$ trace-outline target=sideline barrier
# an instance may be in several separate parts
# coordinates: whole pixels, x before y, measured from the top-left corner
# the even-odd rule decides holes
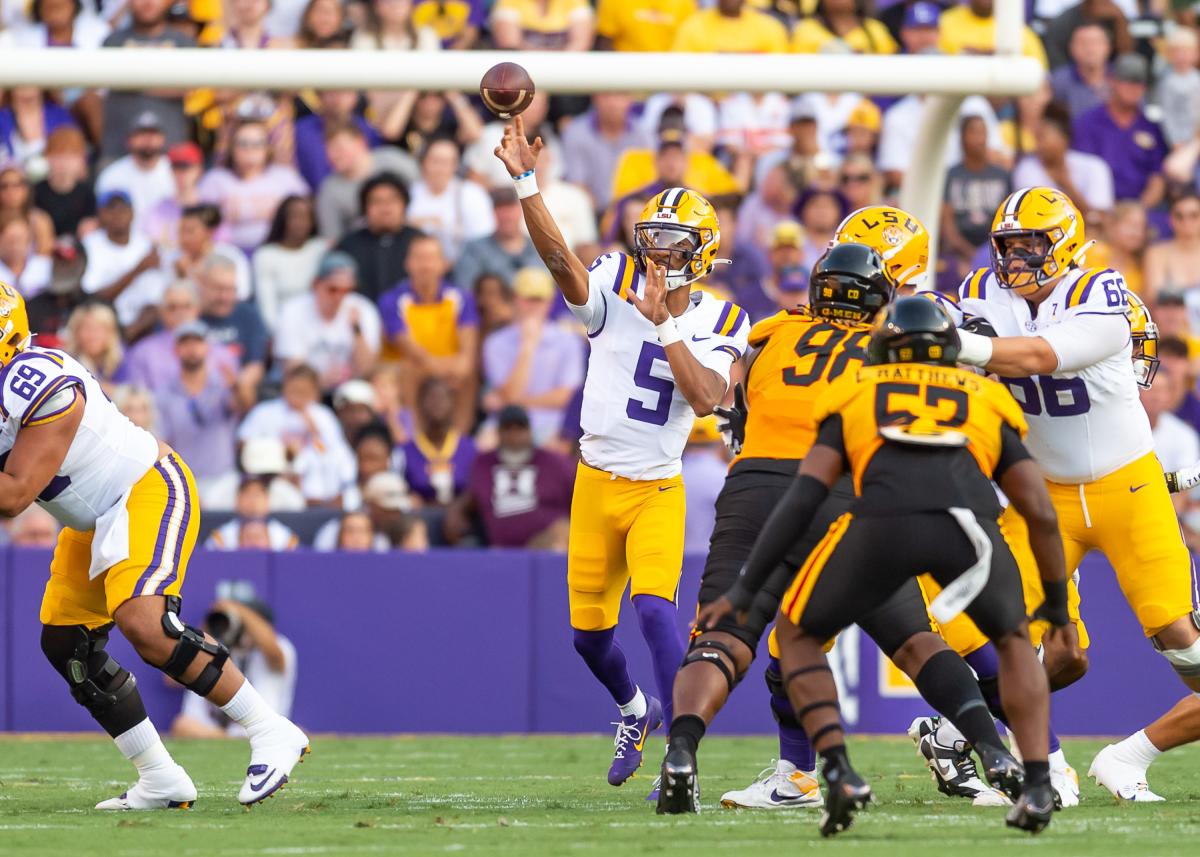
[[[573,650],[567,619],[564,556],[520,551],[444,551],[423,554],[336,554],[197,551],[183,589],[185,620],[199,625],[221,581],[249,581],[276,612],[279,630],[290,638],[300,654],[295,719],[309,730],[357,733],[420,732],[607,732],[615,710]],[[1083,613],[1092,635],[1091,671],[1079,684],[1054,696],[1054,723],[1063,734],[1107,735],[1134,731],[1166,710],[1186,693],[1170,668],[1143,637],[1103,557],[1092,556],[1082,566]],[[67,731],[96,729],[40,652],[38,610],[51,552],[0,548],[0,642],[0,731]],[[844,634],[831,658],[841,687],[844,717],[855,732],[901,733],[926,707],[865,636],[855,629]],[[766,656],[765,640],[752,670],[712,728],[717,733],[766,733],[774,730],[761,675]],[[164,732],[179,707],[183,691],[144,664],[115,631],[108,650],[137,676],[149,712]],[[627,604],[618,636],[636,680],[656,694],[645,646]],[[680,593],[679,627],[685,630],[692,617],[703,557],[687,557]]]

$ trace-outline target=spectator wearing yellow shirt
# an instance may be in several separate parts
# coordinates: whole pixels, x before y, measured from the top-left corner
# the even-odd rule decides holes
[[[868,16],[868,0],[818,0],[813,15],[798,22],[792,34],[791,47],[795,53],[819,53],[830,41],[841,40],[855,53],[872,54],[892,54],[898,52],[898,45],[883,23]]]
[[[417,0],[412,5],[411,19],[414,29],[429,28],[436,32],[444,49],[465,50],[472,48],[478,40],[480,27],[486,22],[485,0]]]
[[[944,54],[991,54],[995,52],[996,30],[994,14],[994,0],[970,0],[965,4],[945,11],[940,17],[938,47]],[[1023,27],[1021,51],[1024,55],[1037,59],[1044,68],[1048,68],[1046,53],[1038,36],[1027,25]]]
[[[587,0],[497,0],[492,12],[492,34],[497,48],[511,50],[556,50],[579,51],[591,50],[594,38],[594,14]]]
[[[766,53],[782,53],[788,51],[788,38],[786,28],[777,20],[768,14],[746,7],[745,0],[717,0],[715,9],[696,11],[679,26],[672,49],[677,52]]]
[[[634,52],[662,51],[670,49],[680,24],[695,12],[697,7],[695,0],[598,0],[596,26],[598,48]]]
[[[659,153],[665,143],[676,143],[684,154],[685,170],[681,181],[666,184],[663,189],[677,184],[694,189],[708,197],[740,193],[744,190],[732,174],[712,155],[696,146],[691,136],[685,131],[683,109],[675,104],[663,111],[658,127]],[[612,199],[616,200],[642,190],[653,182],[660,172],[659,155],[649,149],[629,149],[622,154],[613,173]]]

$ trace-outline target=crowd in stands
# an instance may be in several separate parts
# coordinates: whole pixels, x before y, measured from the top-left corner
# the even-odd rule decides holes
[[[10,89],[0,108],[0,278],[26,296],[38,345],[68,349],[95,374],[125,413],[175,447],[196,472],[214,548],[422,550],[432,545],[564,547],[588,343],[529,241],[512,181],[492,152],[503,129],[471,93],[427,91],[246,92],[157,90],[149,67],[145,91]],[[1148,302],[1162,333],[1163,367],[1145,402],[1168,469],[1200,459],[1200,407],[1195,378],[1200,345],[1200,61],[1194,4],[1161,0],[1029,0],[1021,50],[1047,68],[1040,91],[1018,99],[967,98],[951,142],[941,222],[943,252],[929,285],[952,290],[967,270],[987,263],[992,212],[1013,187],[1047,183],[1066,191],[1084,212],[1094,247],[1087,264],[1115,266]],[[892,200],[913,160],[924,97],[870,98],[855,94],[656,94],[537,95],[524,120],[548,144],[537,169],[541,193],[571,246],[586,264],[605,252],[631,250],[633,224],[649,196],[685,184],[711,197],[721,219],[721,256],[734,260],[702,284],[762,318],[805,301],[808,272],[848,210]],[[994,50],[993,0],[437,0],[30,0],[3,6],[0,48],[201,47],[217,52],[288,48],[411,51],[519,50],[977,54]],[[704,550],[727,458],[712,425],[700,421],[685,457],[690,549]],[[34,510],[7,531],[13,543],[53,541],[53,523]],[[1200,532],[1200,507],[1179,501],[1188,532]]]

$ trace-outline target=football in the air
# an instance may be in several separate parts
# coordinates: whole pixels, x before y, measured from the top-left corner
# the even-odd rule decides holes
[[[535,94],[534,84],[528,72],[521,66],[512,62],[503,62],[492,67],[484,75],[480,84],[480,95],[486,108],[499,118],[506,120],[518,115],[528,108]]]

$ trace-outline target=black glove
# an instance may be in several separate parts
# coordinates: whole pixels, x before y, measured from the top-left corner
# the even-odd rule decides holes
[[[1043,581],[1045,596],[1044,600],[1035,611],[1032,618],[1036,620],[1044,620],[1057,627],[1064,627],[1070,623],[1067,601],[1067,584],[1064,580],[1051,583]]]
[[[991,323],[985,318],[977,316],[973,316],[966,319],[960,327],[960,329],[980,335],[996,338],[998,335]]]
[[[734,388],[733,403],[731,407],[715,407],[712,412],[719,418],[717,427],[727,448],[735,455],[740,454],[745,438],[745,429],[748,412],[743,384],[739,381]]]

